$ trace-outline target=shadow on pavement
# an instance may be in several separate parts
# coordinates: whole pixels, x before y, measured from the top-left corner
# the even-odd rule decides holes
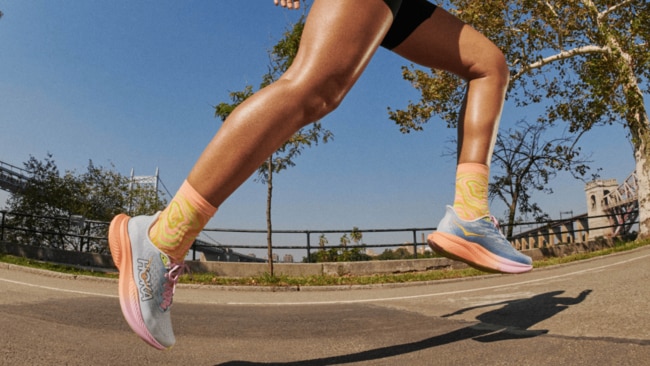
[[[504,305],[498,309],[479,314],[476,318],[480,323],[419,341],[378,348],[351,354],[288,362],[265,362],[231,361],[214,366],[273,365],[323,365],[342,364],[375,360],[398,355],[405,354],[469,339],[481,342],[491,342],[535,337],[547,333],[549,330],[528,330],[531,326],[548,319],[571,306],[581,303],[590,294],[592,290],[584,290],[576,297],[558,297],[565,291],[553,291],[528,298],[507,301],[466,308],[442,316],[448,318],[477,309]]]

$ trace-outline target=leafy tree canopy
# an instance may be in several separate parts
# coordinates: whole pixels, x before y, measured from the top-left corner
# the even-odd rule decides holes
[[[6,227],[12,228],[6,232],[6,239],[17,243],[79,251],[106,252],[106,223],[119,213],[125,212],[131,215],[151,214],[165,207],[166,202],[153,187],[140,185],[131,181],[130,177],[122,176],[114,170],[96,166],[90,161],[85,172],[79,174],[73,171],[60,172],[51,153],[42,161],[32,157],[24,164],[25,168],[31,175],[22,190],[12,194],[8,202],[10,212],[7,216]]]
[[[461,0],[449,0],[442,2],[447,9],[484,34],[502,49],[510,66],[511,80],[508,98],[520,107],[543,102],[546,111],[536,119],[540,123],[567,122],[569,132],[581,133],[599,125],[622,124],[633,146],[638,183],[639,233],[641,238],[650,236],[650,122],[643,95],[650,93],[650,53],[648,49],[650,38],[650,3],[646,0],[489,0],[482,1]],[[465,93],[466,83],[453,75],[437,70],[427,70],[412,65],[403,67],[403,77],[419,91],[422,97],[417,101],[412,101],[403,109],[394,110],[389,107],[389,116],[404,133],[420,130],[434,115],[442,117],[452,128],[457,124],[460,106]]]
[[[129,177],[121,175],[113,169],[108,169],[95,165],[90,160],[86,172],[79,174],[74,171],[67,171],[61,174],[52,155],[48,154],[46,158],[41,161],[32,156],[24,165],[26,170],[32,174],[24,189],[12,195],[9,200],[9,206],[11,211],[43,216],[62,216],[79,215],[89,220],[110,221],[117,213],[126,212],[132,215],[151,214],[165,207],[166,201],[151,187],[134,184]]]

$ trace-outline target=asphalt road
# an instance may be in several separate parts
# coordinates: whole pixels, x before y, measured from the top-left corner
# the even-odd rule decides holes
[[[523,275],[492,275],[466,280],[442,281],[424,284],[331,290],[303,289],[299,291],[237,290],[214,287],[178,286],[172,315],[177,338],[177,345],[169,351],[156,351],[137,338],[129,329],[120,312],[116,281],[71,277],[0,264],[0,365],[372,365],[650,365],[650,247],[576,263],[538,270]]]

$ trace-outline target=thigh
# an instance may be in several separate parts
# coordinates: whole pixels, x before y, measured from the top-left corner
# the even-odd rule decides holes
[[[393,51],[411,61],[426,67],[445,70],[456,74],[466,79],[471,79],[482,76],[486,70],[482,65],[488,65],[490,60],[503,61],[503,54],[493,43],[480,33],[443,9],[438,7],[429,18],[425,20],[401,43],[393,49]]]
[[[393,18],[390,7],[382,0],[346,1],[316,0],[312,6],[306,21],[299,49],[293,64],[282,78],[317,84],[332,84],[343,89],[349,89],[358,78],[376,50],[391,24]]]

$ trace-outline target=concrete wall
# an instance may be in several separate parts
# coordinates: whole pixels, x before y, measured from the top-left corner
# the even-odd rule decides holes
[[[23,257],[48,262],[73,265],[83,267],[101,268],[104,269],[115,268],[111,255],[103,255],[95,253],[77,252],[68,251],[50,248],[34,247],[36,246],[14,244],[6,242],[0,242],[0,253],[4,253],[16,256]]]
[[[456,269],[468,267],[463,263],[450,260],[446,258],[431,258],[427,259],[382,261],[352,262],[314,263],[274,263],[274,271],[276,275],[300,276],[319,275],[365,275],[415,272],[440,269]],[[17,256],[55,263],[94,268],[99,270],[116,271],[111,256],[92,253],[73,252],[54,249],[0,242],[0,252]],[[267,263],[226,262],[204,261],[186,261],[192,272],[211,272],[223,277],[246,277],[262,275],[269,272]],[[537,261],[546,257],[559,257],[582,252],[589,252],[613,246],[612,240],[601,240],[597,242],[585,243],[578,243],[531,249],[522,251]]]
[[[299,276],[332,275],[365,275],[415,272],[438,269],[453,268],[466,268],[466,264],[444,258],[433,258],[431,259],[403,260],[385,261],[349,262],[317,263],[274,263],[274,271],[276,275]],[[188,261],[187,264],[193,272],[211,272],[224,277],[241,277],[258,276],[269,272],[268,263],[243,263],[203,261]]]

